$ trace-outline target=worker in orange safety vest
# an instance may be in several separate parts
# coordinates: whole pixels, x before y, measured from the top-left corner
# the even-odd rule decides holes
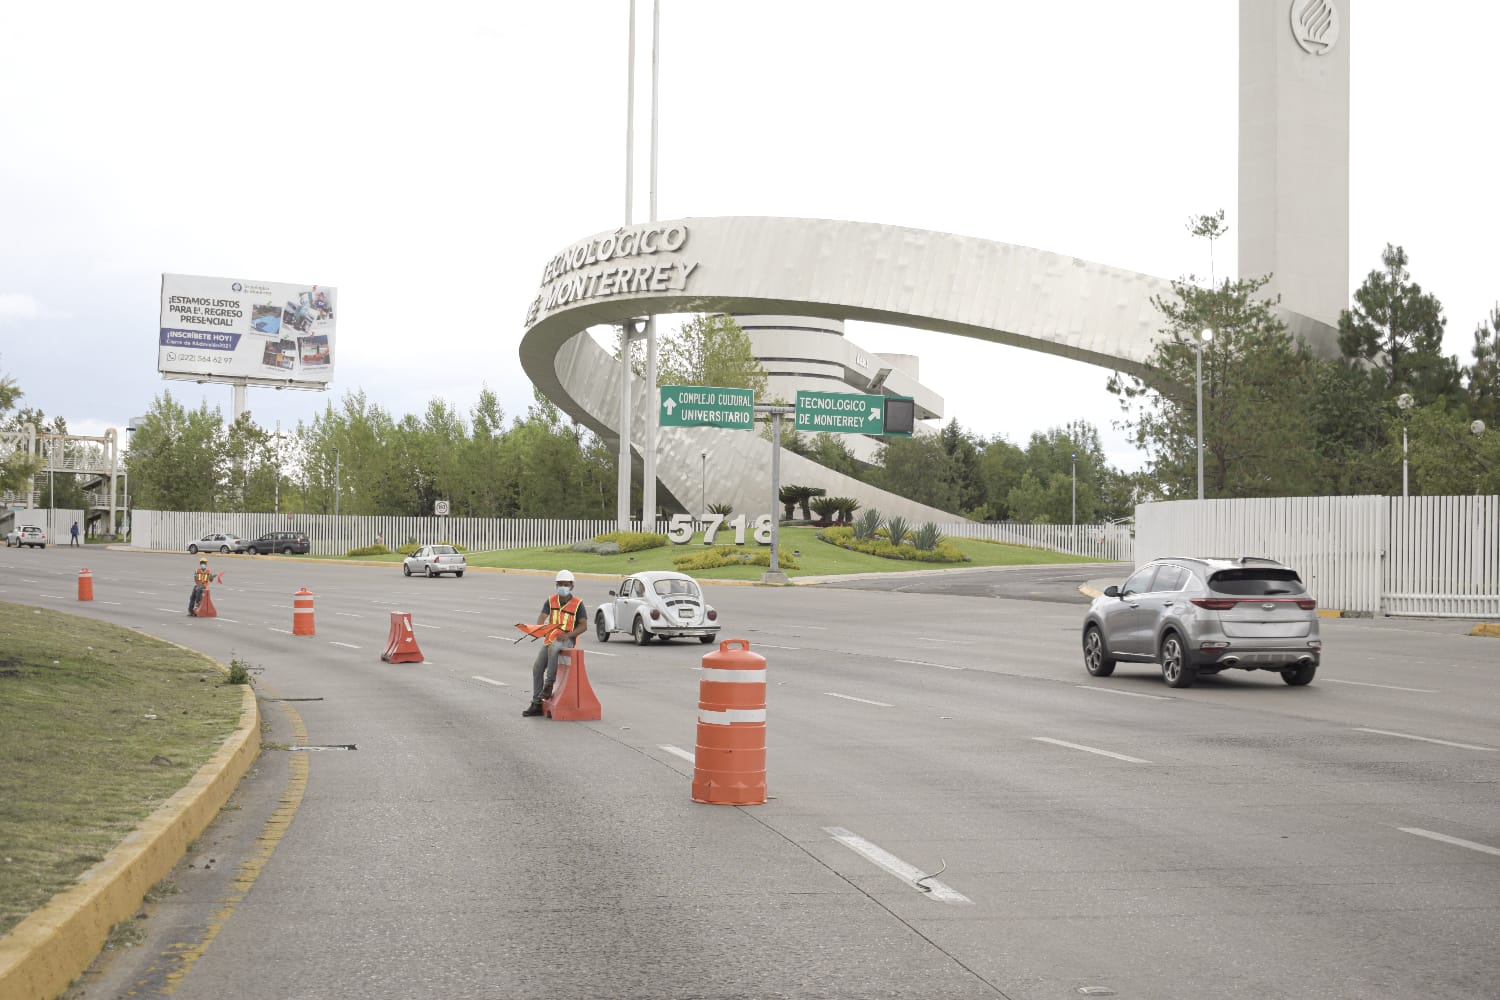
[[[190,599],[188,614],[194,616],[201,601],[205,591],[212,581],[212,575],[208,567],[206,559],[201,559],[194,575],[194,585]]]
[[[533,687],[531,703],[522,713],[525,718],[543,715],[542,701],[551,697],[557,670],[558,656],[562,649],[575,647],[578,636],[588,629],[588,617],[586,608],[581,600],[573,594],[574,576],[569,570],[562,570],[556,574],[554,592],[543,605],[536,624],[551,624],[557,628],[557,634],[546,642],[538,652],[533,664]]]

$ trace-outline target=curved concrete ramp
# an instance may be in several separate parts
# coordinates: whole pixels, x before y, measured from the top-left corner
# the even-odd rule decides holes
[[[669,220],[626,227],[580,240],[546,262],[538,295],[528,311],[520,352],[523,369],[544,395],[573,417],[607,438],[617,439],[619,371],[612,357],[581,330],[648,314],[715,312],[801,315],[882,323],[968,337],[1053,354],[1143,377],[1162,320],[1151,299],[1174,294],[1169,281],[1052,253],[968,237],[857,222],[750,217]],[[732,503],[737,513],[771,513],[769,443],[749,432],[696,428],[664,428],[658,438],[658,480],[687,510],[698,510],[702,453],[708,451],[707,503]],[[832,495],[853,496],[865,506],[916,520],[953,520],[953,515],[882,492],[784,451],[781,482],[822,486]],[[638,450],[647,430],[644,406],[657,400],[638,379],[632,388],[632,441]],[[1333,331],[1304,318],[1282,314],[1295,331],[1325,346]]]

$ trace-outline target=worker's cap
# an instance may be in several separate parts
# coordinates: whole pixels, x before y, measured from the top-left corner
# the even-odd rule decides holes
[[[568,570],[560,570],[555,577],[557,583],[574,583],[574,575]]]
[[[207,562],[206,558],[200,558],[200,565],[205,565],[208,563]]]

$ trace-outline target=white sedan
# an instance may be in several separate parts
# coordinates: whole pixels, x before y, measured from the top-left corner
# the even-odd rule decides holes
[[[402,573],[410,578],[414,573],[431,578],[450,573],[459,578],[463,576],[467,568],[466,557],[457,547],[447,544],[436,544],[421,547],[414,553],[403,560]]]
[[[696,637],[703,644],[714,642],[720,628],[717,611],[708,604],[699,585],[690,576],[672,571],[645,571],[625,577],[617,587],[609,591],[611,600],[601,603],[594,620],[596,635],[601,642],[607,642],[612,633],[631,634],[638,645],[646,645],[654,637],[664,640],[677,637]]]

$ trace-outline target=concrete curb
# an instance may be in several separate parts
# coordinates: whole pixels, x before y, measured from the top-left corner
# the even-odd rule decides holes
[[[167,875],[223,807],[260,752],[258,703],[253,688],[243,685],[241,718],[237,729],[186,786],[168,800],[96,865],[83,874],[72,888],[63,891],[0,938],[0,996],[17,1000],[49,1000],[61,994],[99,955],[113,926],[136,911],[147,892]]]

